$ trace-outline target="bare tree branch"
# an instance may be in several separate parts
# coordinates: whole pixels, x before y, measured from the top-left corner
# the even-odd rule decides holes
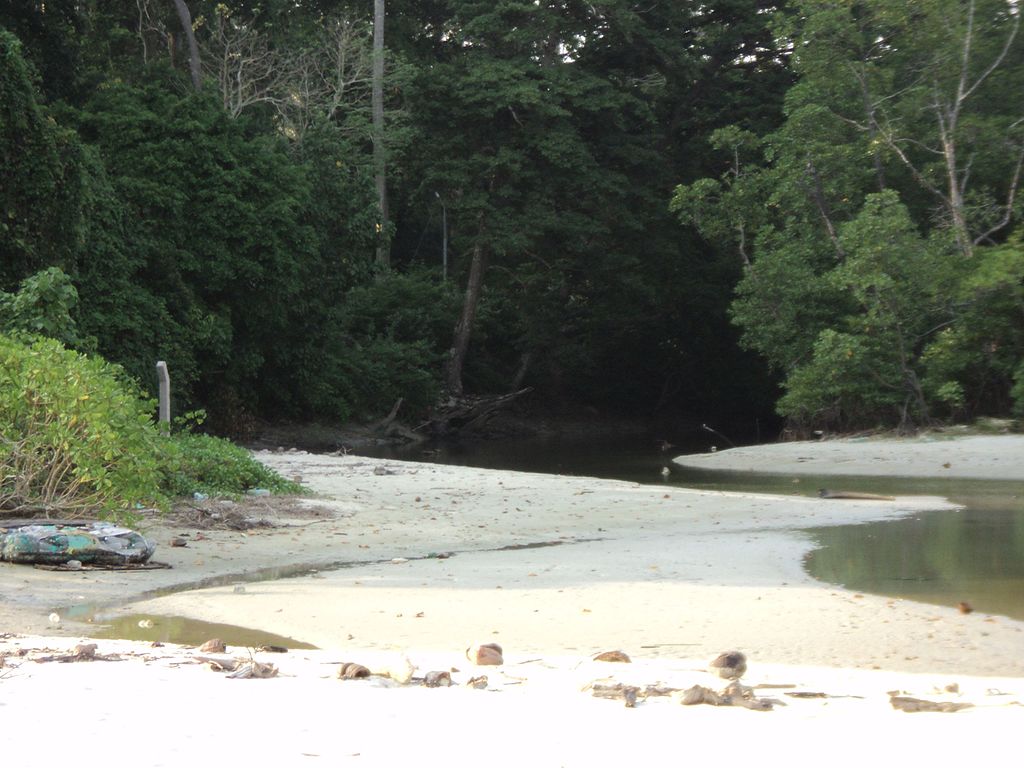
[[[1008,189],[1006,201],[1003,207],[1003,216],[999,222],[974,239],[975,246],[986,240],[992,235],[1009,225],[1012,219],[1014,205],[1024,163],[1024,146],[1019,151],[1012,178]]]

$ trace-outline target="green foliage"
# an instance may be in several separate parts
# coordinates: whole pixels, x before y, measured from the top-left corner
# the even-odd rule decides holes
[[[47,266],[67,262],[74,250],[78,224],[77,198],[79,181],[75,172],[73,134],[57,126],[38,102],[31,69],[22,56],[21,46],[15,37],[0,26],[0,290],[11,288],[27,276]]]
[[[413,270],[408,273],[387,273],[364,285],[351,288],[327,316],[319,333],[298,342],[290,359],[298,397],[289,404],[291,411],[306,415],[317,413],[339,418],[367,418],[387,412],[400,397],[405,399],[406,413],[421,413],[435,401],[439,391],[441,364],[456,314],[456,297],[427,270]]]
[[[119,369],[101,360],[68,350],[55,340],[20,341],[0,334],[0,509],[57,517],[96,514],[130,521],[137,507],[166,506],[169,497],[202,492],[210,494],[236,495],[257,487],[276,493],[301,493],[302,489],[253,459],[246,450],[221,439],[205,435],[179,434],[167,438],[158,434],[152,419],[153,403],[140,399],[136,390],[125,381]]]
[[[120,199],[95,148],[85,146],[80,157],[83,181],[82,200],[82,244],[70,269],[79,297],[76,317],[80,335],[94,341],[96,350],[106,359],[115,361],[146,388],[154,381],[154,365],[157,359],[174,360],[175,393],[187,393],[199,374],[190,339],[168,307],[169,295],[145,264],[143,251],[136,243],[136,229],[129,207]]]
[[[112,84],[98,92],[79,115],[81,134],[97,147],[125,213],[110,205],[105,208],[116,221],[131,222],[126,247],[145,291],[156,299],[148,308],[140,306],[140,296],[126,296],[127,306],[135,315],[169,319],[169,328],[141,331],[160,343],[147,351],[150,361],[164,358],[175,376],[177,392],[186,399],[212,400],[221,387],[248,394],[255,391],[265,359],[288,320],[289,301],[298,292],[298,267],[316,247],[312,232],[302,220],[310,195],[303,171],[291,161],[280,141],[247,135],[242,124],[229,120],[215,103],[195,94],[180,95],[157,82],[141,88]]]
[[[68,98],[74,93],[78,80],[83,45],[85,21],[82,4],[73,0],[50,0],[44,3],[8,2],[0,6],[0,26],[17,36],[24,46],[25,54],[32,62],[39,73],[41,90],[49,98]]]
[[[683,222],[694,226],[703,236],[716,245],[736,248],[744,263],[749,263],[750,242],[767,221],[764,203],[766,174],[757,173],[757,165],[751,173],[750,157],[759,158],[761,141],[753,134],[734,125],[714,131],[709,138],[709,143],[713,149],[728,156],[728,167],[719,179],[704,178],[676,188],[670,206]]]
[[[466,1],[389,4],[387,62],[406,61],[411,78],[390,67],[385,89],[396,275],[375,275],[371,258],[378,236],[366,103],[367,4],[232,3],[229,18],[211,4],[191,5],[208,78],[200,95],[190,89],[173,4],[55,2],[0,9],[0,23],[20,37],[39,78],[7,35],[0,92],[0,290],[13,291],[21,280],[56,265],[70,275],[80,301],[70,312],[81,338],[145,385],[152,381],[155,360],[169,361],[176,410],[206,405],[214,431],[231,431],[252,415],[375,417],[403,396],[409,410],[424,411],[436,396],[456,316],[468,253],[482,244],[489,265],[464,378],[471,390],[503,390],[522,373],[545,399],[643,411],[677,402],[692,410],[750,402],[763,374],[738,352],[724,310],[740,262],[710,258],[742,221],[748,246],[770,213],[749,204],[772,184],[757,174],[763,136],[778,124],[788,55],[770,28],[776,4],[747,0],[707,6],[669,2],[642,8],[627,0],[552,4]],[[245,78],[243,56],[238,82],[260,91],[232,94],[218,78],[212,38],[219,32],[247,38],[276,61],[273,78]],[[720,197],[698,211],[705,220],[728,209],[722,236],[699,242],[665,208],[673,187],[714,175]],[[357,33],[344,92],[322,90],[324,35],[338,12],[351,11]],[[450,283],[438,282],[441,202],[447,209]],[[720,166],[708,144],[742,157],[741,179]],[[432,277],[410,268],[429,261]]]
[[[957,302],[957,321],[937,334],[924,350],[925,386],[932,391],[954,412],[971,418],[1021,412],[1024,392],[1021,375],[1024,371],[1024,250],[1018,237],[1001,246],[978,249],[973,260],[965,269],[953,292]],[[949,400],[945,395],[962,392],[962,399]]]
[[[0,335],[0,508],[43,512],[54,517],[91,513],[127,517],[137,505],[152,506],[165,502],[160,489],[159,441],[148,407],[113,365],[68,350],[51,338],[25,343]]]
[[[69,277],[57,267],[50,267],[22,281],[19,291],[13,295],[0,291],[0,333],[12,334],[16,332],[53,338],[69,346],[77,346],[81,344],[73,314],[78,302],[78,294]]]
[[[263,489],[276,493],[303,493],[301,485],[285,479],[277,473],[254,459],[248,451],[226,440],[208,435],[183,433],[167,438],[162,447],[164,462],[161,486],[169,496],[188,496],[198,492],[210,495],[238,496],[252,489]]]
[[[798,0],[792,13],[776,14],[776,32],[794,41],[793,68],[800,78],[785,96],[786,124],[759,140],[764,160],[750,154],[744,166],[741,151],[757,144],[739,129],[717,135],[719,147],[733,148],[726,173],[679,186],[674,202],[676,213],[718,247],[738,252],[747,266],[731,310],[745,345],[761,354],[786,377],[779,411],[799,426],[825,425],[839,429],[897,423],[906,428],[938,417],[964,417],[1009,411],[1015,372],[1021,360],[1019,294],[1019,249],[979,247],[1004,237],[1020,216],[1015,202],[1022,149],[1020,104],[997,96],[1024,86],[1019,18],[1002,2],[943,0],[908,7],[872,0]]]
[[[787,371],[807,359],[817,335],[827,328],[841,310],[852,310],[851,303],[838,284],[828,279],[827,267],[833,263],[829,254],[816,239],[795,240],[773,229],[762,230],[757,241],[758,259],[744,273],[737,287],[737,295],[731,309],[734,322],[743,328],[742,344],[763,354],[772,366],[781,371]]]
[[[819,425],[841,430],[851,424],[883,424],[893,420],[904,400],[900,365],[891,348],[881,343],[877,337],[849,334],[825,329],[814,342],[810,360],[794,369],[785,382],[785,393],[778,403],[778,411],[797,425]]]

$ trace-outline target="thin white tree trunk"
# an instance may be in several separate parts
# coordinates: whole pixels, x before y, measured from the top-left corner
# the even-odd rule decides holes
[[[390,264],[390,251],[387,238],[389,218],[384,137],[383,81],[384,77],[384,32],[385,4],[384,0],[374,0],[372,95],[373,149],[376,187],[380,211],[380,216],[376,260],[379,267],[387,268]]]

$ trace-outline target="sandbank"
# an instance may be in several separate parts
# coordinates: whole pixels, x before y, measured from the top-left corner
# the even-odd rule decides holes
[[[139,765],[178,765],[196,759],[297,766],[319,758],[383,765],[409,759],[456,764],[614,765],[627,760],[769,759],[796,765],[873,759],[951,762],[1004,754],[1024,713],[1024,621],[852,592],[810,579],[800,565],[812,545],[803,528],[888,518],[954,506],[936,497],[900,497],[893,501],[832,501],[808,497],[690,490],[674,487],[291,452],[260,452],[258,459],[304,482],[316,495],[303,503],[320,513],[277,518],[275,529],[191,532],[156,522],[148,529],[172,571],[53,573],[0,564],[3,593],[0,616],[8,635],[1,641],[0,706],[13,732],[42,734],[55,717],[83,739],[99,727],[114,728]],[[98,652],[125,656],[120,662],[37,663],[44,647],[67,650],[96,632],[86,622],[124,614],[152,616],[154,637],[174,616],[255,628],[316,645],[318,649],[256,656],[280,669],[272,680],[232,680],[195,662],[195,649],[99,639]],[[758,691],[781,702],[770,712],[706,706],[683,707],[662,696],[632,708],[590,696],[585,684],[605,677],[636,685],[723,687],[706,669],[710,658],[736,647],[749,656],[745,683],[796,686]],[[383,680],[339,681],[337,664],[353,660],[384,671],[407,657],[417,671],[450,670],[455,683],[487,673],[488,689],[391,687]],[[944,440],[950,472],[982,471],[1010,451],[1024,468],[1024,439],[971,438],[965,448]],[[893,690],[934,701],[969,702],[975,707],[954,713],[905,713],[889,706]],[[505,648],[505,666],[477,669],[463,654],[473,642],[498,642]],[[251,581],[261,568],[289,565],[318,569],[283,581]],[[593,654],[615,648],[630,654],[633,664],[594,663]],[[794,463],[803,465],[830,441],[791,448]],[[223,582],[199,589],[152,594],[213,578]],[[852,452],[875,456],[873,440],[852,444]],[[794,699],[786,691],[820,692],[830,698]],[[166,541],[190,533],[188,547],[168,548]],[[1000,477],[1022,477],[1000,463]]]
[[[691,468],[777,474],[823,474],[833,475],[979,479],[1024,481],[1024,435],[984,435],[953,437],[939,434],[919,437],[878,437],[785,442],[748,447],[741,447],[676,457],[674,463]]]

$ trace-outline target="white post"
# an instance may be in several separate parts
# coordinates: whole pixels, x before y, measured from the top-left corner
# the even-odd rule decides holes
[[[167,365],[165,361],[159,361],[156,365],[159,384],[159,423],[161,432],[167,436],[170,432],[170,380]]]

